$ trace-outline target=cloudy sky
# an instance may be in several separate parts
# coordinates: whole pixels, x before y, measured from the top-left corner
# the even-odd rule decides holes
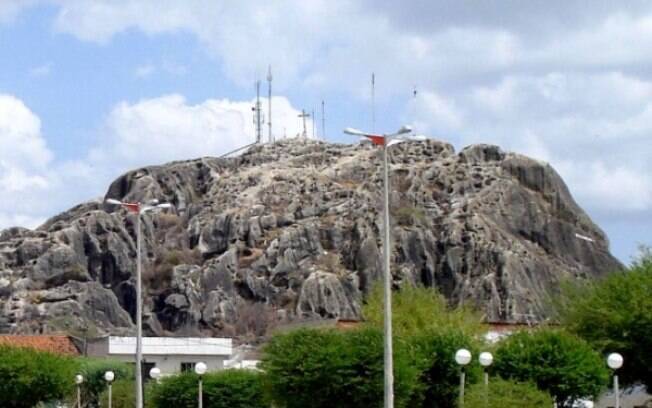
[[[0,196],[0,227],[15,225],[33,226],[76,203],[102,195],[111,179],[136,166],[222,153],[253,140],[251,109],[255,78],[265,79],[268,64],[272,65],[274,80],[274,134],[293,136],[300,130],[300,109],[319,112],[322,99],[326,107],[326,140],[347,141],[341,130],[344,126],[371,128],[370,72],[376,72],[376,130],[392,130],[403,124],[413,124],[420,133],[453,143],[457,149],[476,142],[494,143],[551,163],[562,175],[579,203],[610,236],[613,252],[624,262],[631,260],[639,243],[652,244],[652,1],[634,1],[518,1],[279,0],[268,2],[245,0],[0,0]]]

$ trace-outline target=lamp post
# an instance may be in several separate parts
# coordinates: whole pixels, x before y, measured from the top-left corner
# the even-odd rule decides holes
[[[198,406],[199,408],[203,408],[203,399],[202,380],[202,376],[206,373],[207,369],[207,368],[206,364],[202,362],[198,362],[195,366],[194,370],[197,375],[199,376],[198,387]]]
[[[81,374],[77,374],[75,377],[75,381],[77,394],[77,408],[81,408],[81,384],[83,383],[84,379],[84,378]]]
[[[607,363],[608,367],[614,370],[613,379],[613,384],[615,400],[615,408],[620,408],[619,393],[619,387],[618,376],[615,371],[622,367],[623,363],[623,358],[621,354],[617,353],[611,353],[607,358]]]
[[[459,349],[455,355],[455,360],[457,364],[461,366],[460,379],[460,407],[464,407],[464,399],[465,377],[465,366],[469,364],[472,358],[471,352],[466,349]]]
[[[137,262],[136,291],[137,295],[136,304],[136,323],[137,327],[136,354],[136,408],[143,408],[142,362],[142,298],[141,243],[141,216],[147,212],[159,209],[171,208],[173,206],[169,203],[159,203],[157,199],[144,204],[139,202],[135,203],[124,202],[110,198],[105,201],[110,204],[119,205],[131,212],[137,214]]]
[[[480,365],[484,368],[485,404],[488,404],[489,394],[489,375],[488,370],[489,366],[493,363],[493,355],[489,352],[482,352],[479,356],[479,361]]]
[[[108,385],[108,408],[112,408],[112,383],[115,378],[115,375],[113,371],[106,371],[104,375],[104,378]]]
[[[350,128],[344,129],[344,133],[369,139],[375,145],[383,146],[383,178],[384,192],[383,205],[384,219],[383,226],[384,230],[383,249],[383,264],[384,272],[383,277],[384,285],[384,408],[394,408],[393,377],[392,327],[391,318],[391,282],[390,259],[390,242],[389,187],[388,160],[387,150],[389,146],[399,143],[405,139],[398,137],[407,133],[411,132],[411,128],[407,126],[403,126],[396,133],[379,135],[366,133],[356,129]]]
[[[160,379],[161,374],[161,370],[157,367],[153,367],[152,369],[151,367],[149,374],[151,378],[158,382],[159,377]]]

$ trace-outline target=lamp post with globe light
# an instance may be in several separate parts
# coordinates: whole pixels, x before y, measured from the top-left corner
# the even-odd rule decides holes
[[[384,217],[383,226],[384,230],[383,249],[383,261],[384,315],[384,408],[394,408],[393,377],[393,365],[391,309],[391,282],[390,259],[390,238],[389,193],[388,152],[388,147],[409,139],[403,136],[413,130],[407,126],[403,126],[396,132],[392,134],[374,134],[368,133],[352,128],[346,128],[343,132],[350,135],[368,138],[374,145],[383,146],[383,209]]]
[[[470,351],[466,349],[459,349],[455,355],[455,360],[461,368],[460,377],[460,407],[464,407],[464,399],[465,377],[465,366],[471,362],[472,356]]]
[[[199,376],[198,385],[198,406],[199,408],[203,408],[203,391],[202,376],[206,373],[207,369],[207,368],[206,364],[202,362],[198,362],[195,366],[194,370],[197,375]]]
[[[84,378],[81,374],[77,374],[75,377],[75,381],[77,394],[77,408],[81,408],[81,384],[83,383],[84,379]]]
[[[153,367],[152,369],[151,367],[149,374],[151,378],[158,382],[159,379],[161,375],[161,370],[157,367]]]
[[[615,400],[615,408],[620,408],[619,389],[618,375],[616,374],[616,370],[620,369],[623,364],[623,358],[621,354],[617,353],[610,353],[607,358],[607,363],[608,367],[614,370],[613,380],[613,384]]]
[[[484,388],[485,396],[485,403],[488,404],[489,392],[489,374],[488,370],[489,366],[493,363],[493,355],[489,352],[482,352],[479,356],[479,361],[480,365],[484,368],[484,382],[485,390]]]
[[[147,203],[136,202],[136,203],[125,202],[115,199],[110,198],[105,201],[107,204],[119,205],[131,212],[137,214],[137,255],[136,298],[136,324],[137,328],[136,343],[136,364],[135,368],[136,384],[136,408],[143,408],[142,359],[142,288],[141,237],[142,233],[141,228],[141,217],[144,213],[156,210],[171,208],[173,206],[169,203],[161,203],[157,200],[152,200]]]
[[[106,371],[104,375],[104,378],[107,383],[108,387],[108,408],[112,408],[112,383],[115,378],[115,375],[113,371]]]

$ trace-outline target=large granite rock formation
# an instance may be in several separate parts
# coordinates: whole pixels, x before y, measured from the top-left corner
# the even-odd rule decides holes
[[[148,334],[260,334],[273,322],[312,318],[359,317],[363,296],[381,274],[381,180],[379,151],[370,145],[340,145],[311,141],[285,141],[256,147],[239,157],[227,159],[206,158],[138,169],[113,181],[105,197],[129,201],[164,200],[175,204],[171,212],[143,216],[144,249],[145,323]],[[561,178],[549,165],[487,145],[473,145],[456,154],[450,144],[432,140],[395,145],[391,151],[392,267],[394,285],[413,284],[437,287],[453,303],[471,303],[483,309],[487,320],[517,322],[546,318],[547,298],[564,278],[596,278],[621,267],[609,253],[606,237],[574,201]],[[78,205],[34,230],[11,228],[0,233],[0,330],[18,332],[66,330],[89,335],[133,332],[135,309],[135,215],[97,201]],[[575,233],[593,238],[593,243],[575,238]]]

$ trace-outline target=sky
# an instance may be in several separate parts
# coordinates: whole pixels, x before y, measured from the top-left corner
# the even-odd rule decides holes
[[[354,141],[340,131],[348,126],[388,133],[407,123],[419,133],[452,143],[458,150],[472,143],[489,143],[548,162],[562,175],[576,200],[610,238],[612,252],[626,264],[636,255],[638,244],[652,244],[652,7],[649,1],[564,0],[529,1],[413,0],[277,0],[269,2],[241,0],[0,0],[0,196],[0,228],[17,225],[32,227],[75,204],[102,196],[112,179],[138,166],[223,154],[255,139],[251,108],[255,95],[254,81],[262,80],[261,93],[267,94],[266,74],[270,64],[273,73],[272,128],[276,137],[292,137],[301,131],[300,111],[315,112],[317,137],[334,142]],[[372,121],[370,77],[375,72],[375,125]],[[326,133],[321,131],[321,101],[325,107]]]

